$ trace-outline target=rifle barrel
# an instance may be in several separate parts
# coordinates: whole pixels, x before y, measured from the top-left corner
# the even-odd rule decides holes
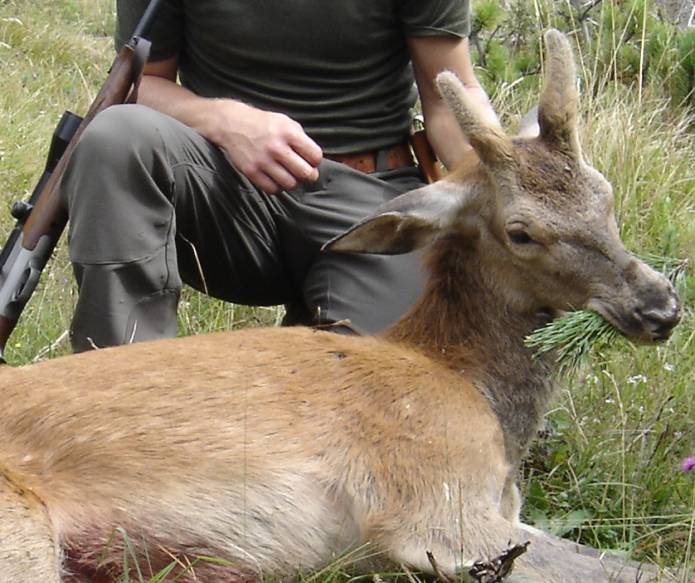
[[[131,36],[134,37],[146,37],[155,19],[163,0],[151,0],[149,4]]]

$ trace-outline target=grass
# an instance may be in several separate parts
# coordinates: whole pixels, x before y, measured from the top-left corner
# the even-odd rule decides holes
[[[657,347],[636,347],[626,343],[606,343],[592,350],[591,358],[563,383],[564,387],[524,468],[525,520],[587,544],[624,551],[639,559],[666,565],[695,567],[695,476],[679,471],[681,460],[695,453],[695,277],[692,272],[684,275],[679,286],[687,307],[684,320],[668,343]],[[51,133],[64,108],[84,114],[112,59],[113,2],[109,0],[7,0],[0,2],[0,75],[4,82],[0,102],[3,123],[0,129],[0,209],[29,195],[41,171]],[[615,186],[617,215],[627,247],[637,252],[683,259],[695,265],[695,157],[694,120],[686,112],[673,108],[655,86],[629,87],[606,76],[591,85],[601,89],[583,96],[582,130],[585,155]],[[11,362],[21,363],[68,352],[65,336],[76,295],[65,247],[62,242],[6,351]],[[253,309],[225,304],[186,289],[178,318],[182,334],[278,322],[278,309]],[[496,104],[509,126],[531,104],[539,89],[535,76],[522,83],[500,88]],[[310,581],[346,581],[349,577],[339,568],[311,577]],[[7,233],[12,225],[9,213],[1,212],[0,229]],[[595,66],[588,56],[585,69],[590,77]]]

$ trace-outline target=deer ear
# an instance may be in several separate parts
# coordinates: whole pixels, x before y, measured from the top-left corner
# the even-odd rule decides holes
[[[493,120],[482,110],[480,106],[469,98],[460,80],[453,72],[445,71],[437,76],[436,81],[440,94],[455,117],[462,131],[483,163],[492,169],[510,166],[512,159],[512,146],[511,141],[502,129],[497,120]]]
[[[323,247],[323,251],[349,252],[392,255],[407,253],[424,246],[440,233],[449,229],[457,222],[468,199],[463,189],[455,183],[446,180],[442,180],[424,187],[401,195],[381,206],[373,215],[367,217],[352,227],[346,232],[327,242]]]
[[[557,30],[549,29],[544,36],[547,52],[547,62],[546,83],[540,99],[538,117],[541,138],[554,146],[566,151],[577,159],[581,156],[581,149],[579,143],[577,122],[579,97],[576,82],[576,68],[571,47],[566,37]]]

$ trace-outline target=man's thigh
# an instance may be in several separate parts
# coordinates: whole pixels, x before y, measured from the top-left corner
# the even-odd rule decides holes
[[[187,132],[183,142],[176,145],[170,143],[168,148],[172,157],[173,199],[176,215],[176,247],[179,271],[184,282],[212,296],[236,303],[252,305],[272,305],[286,303],[296,296],[291,276],[279,251],[276,216],[285,212],[277,200],[259,191],[228,162],[222,151],[196,134],[192,135]],[[184,152],[173,152],[178,147]]]
[[[423,274],[418,253],[396,256],[382,256],[332,253],[321,253],[320,248],[324,243],[374,211],[376,207],[403,192],[424,186],[418,169],[410,168],[370,175],[357,172],[340,164],[328,161],[322,164],[319,182],[280,197],[287,213],[278,217],[277,224],[281,252],[291,272],[293,281],[298,283],[306,311],[316,323],[349,320],[352,328],[361,333],[373,333],[381,330],[396,321],[414,302],[422,290]]]
[[[281,304],[294,294],[288,290],[287,270],[278,258],[274,212],[283,212],[277,202],[256,190],[227,160],[222,151],[191,128],[164,114],[140,105],[118,105],[103,111],[89,126],[78,146],[63,184],[63,195],[70,210],[70,251],[73,262],[93,266],[132,266],[159,255],[162,259],[153,270],[142,270],[142,280],[148,280],[148,294],[162,286],[175,287],[179,272],[183,280],[197,288],[222,298],[238,302]],[[134,294],[144,293],[140,286],[125,291]],[[177,276],[162,275],[175,271]]]

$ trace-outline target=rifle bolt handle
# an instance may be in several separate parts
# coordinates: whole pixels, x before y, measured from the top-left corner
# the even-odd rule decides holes
[[[23,222],[27,219],[33,208],[33,205],[27,202],[23,201],[18,201],[13,204],[10,211],[12,216],[19,221]]]

